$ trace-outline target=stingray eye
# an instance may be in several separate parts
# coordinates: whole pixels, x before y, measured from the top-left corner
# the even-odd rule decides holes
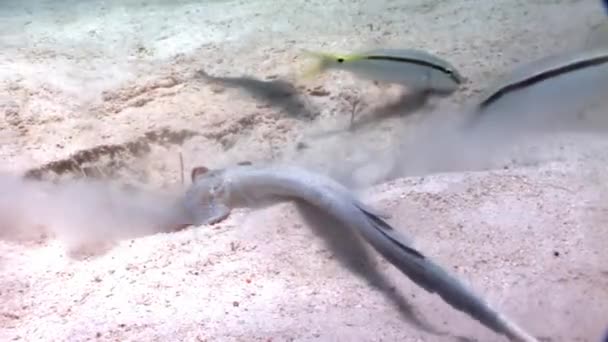
[[[337,61],[339,63],[343,63],[345,61],[344,58],[337,58],[336,62]]]

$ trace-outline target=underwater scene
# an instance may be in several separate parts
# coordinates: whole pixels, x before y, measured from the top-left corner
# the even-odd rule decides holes
[[[0,341],[520,341],[608,341],[608,1],[590,0],[148,0],[0,0],[0,337]]]

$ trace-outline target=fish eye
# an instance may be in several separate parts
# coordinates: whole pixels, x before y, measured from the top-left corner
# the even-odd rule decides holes
[[[339,63],[343,63],[344,62],[344,58],[337,58],[336,62],[337,61]]]

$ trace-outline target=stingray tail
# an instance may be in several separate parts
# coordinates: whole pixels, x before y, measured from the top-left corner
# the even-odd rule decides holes
[[[499,334],[503,334],[516,341],[529,342],[537,341],[534,337],[527,333],[507,318],[496,311],[457,278],[418,251],[408,245],[400,234],[381,218],[363,209],[362,210],[370,221],[370,231],[362,232],[365,239],[383,256],[415,283],[431,293],[435,293],[454,308],[465,313]]]

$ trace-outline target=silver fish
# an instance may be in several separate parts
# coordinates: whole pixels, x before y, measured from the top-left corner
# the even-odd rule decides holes
[[[304,75],[310,77],[331,69],[348,71],[360,77],[375,81],[400,84],[410,88],[417,92],[426,92],[441,95],[451,94],[463,83],[464,79],[454,66],[439,57],[424,51],[412,49],[378,49],[350,54],[333,54],[310,52],[308,54],[318,58],[318,63]]]
[[[571,51],[546,57],[521,65],[502,77],[489,88],[473,108],[473,115],[468,121],[468,127],[472,127],[491,117],[502,125],[510,125],[515,128],[545,128],[563,126],[575,127],[580,118],[577,116],[580,112],[601,104],[606,101],[604,93],[608,86],[608,47]]]

